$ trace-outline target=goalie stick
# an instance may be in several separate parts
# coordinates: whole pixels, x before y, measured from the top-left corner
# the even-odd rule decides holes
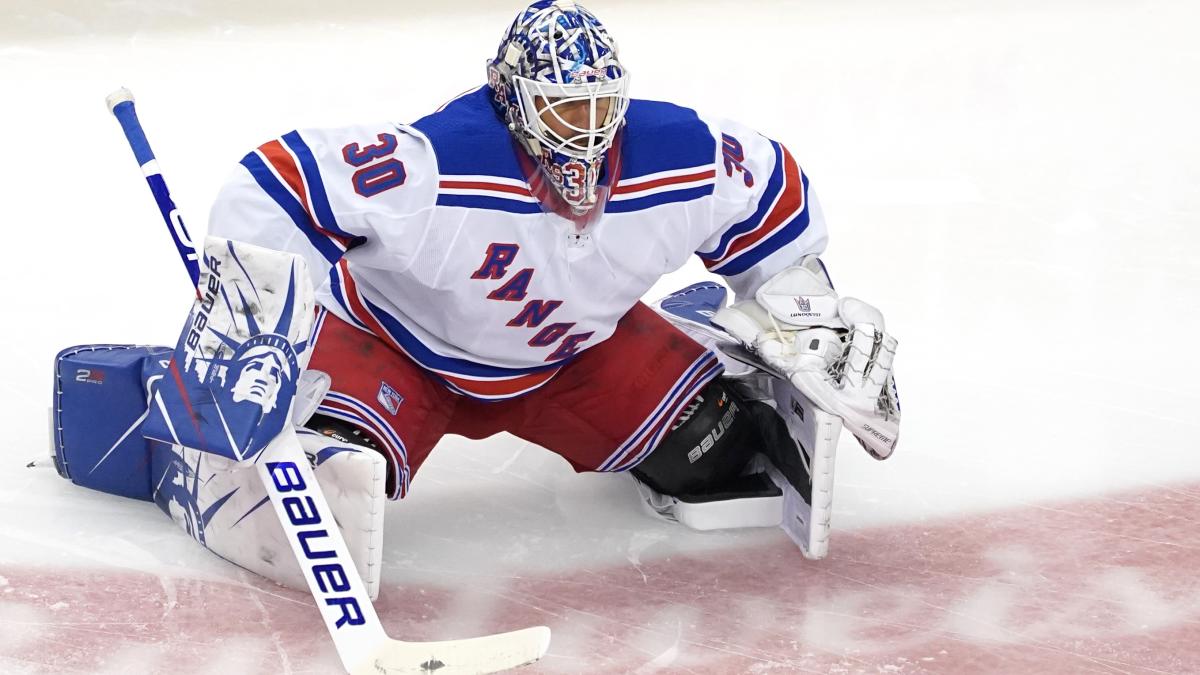
[[[286,424],[282,433],[275,437],[256,459],[256,469],[333,640],[339,657],[348,673],[467,675],[503,671],[536,661],[546,653],[551,631],[543,626],[465,640],[409,642],[389,638],[383,628],[292,426]],[[118,119],[152,192],[199,296],[199,268],[196,251],[166,187],[135,111],[133,95],[124,87],[106,97],[109,110]],[[307,542],[311,536],[321,536],[332,550],[312,551]]]
[[[191,237],[173,201],[137,116],[132,93],[127,88],[121,88],[108,96],[106,100],[109,109],[119,122],[158,206],[181,258],[188,271],[193,286],[199,286],[199,270],[198,257]]]

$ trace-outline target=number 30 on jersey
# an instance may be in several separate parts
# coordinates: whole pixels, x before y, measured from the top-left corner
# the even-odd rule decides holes
[[[342,147],[342,155],[345,162],[354,167],[359,167],[352,177],[352,181],[355,192],[364,197],[372,197],[393,188],[404,184],[406,175],[403,162],[391,156],[397,148],[397,138],[393,134],[381,133],[377,135],[378,143],[363,146],[358,143],[352,143]]]

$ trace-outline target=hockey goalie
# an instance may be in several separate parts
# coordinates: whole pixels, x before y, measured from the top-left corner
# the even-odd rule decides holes
[[[897,444],[900,411],[892,371],[896,345],[878,308],[837,292],[820,257],[827,243],[826,225],[808,177],[783,144],[736,123],[665,102],[629,98],[630,79],[615,42],[595,16],[570,0],[539,0],[520,12],[487,67],[487,82],[412,124],[383,123],[291,131],[244,155],[212,207],[197,298],[176,346],[86,345],[63,350],[56,362],[55,457],[59,474],[80,485],[154,502],[198,542],[227,560],[288,586],[306,586],[253,467],[257,456],[284,428],[295,430],[371,596],[378,593],[385,503],[409,494],[432,447],[447,433],[479,440],[506,431],[565,458],[575,470],[631,476],[649,514],[699,529],[781,526],[810,559],[827,553],[836,444],[845,429],[876,459],[887,459]],[[680,267],[694,254],[721,280],[696,284],[649,305],[640,300],[661,276]]]

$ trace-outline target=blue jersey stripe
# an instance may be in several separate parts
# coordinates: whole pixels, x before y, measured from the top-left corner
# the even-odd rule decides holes
[[[256,152],[250,152],[239,162],[249,170],[256,182],[280,207],[292,220],[295,225],[307,238],[312,245],[332,265],[343,256],[343,251],[326,236],[315,228],[307,211],[290,190],[278,180],[267,165]]]
[[[370,330],[354,314],[346,300],[345,292],[342,286],[338,273],[338,266],[334,265],[329,271],[330,287],[331,293],[341,308],[345,311],[345,315],[350,318],[355,325],[364,330]]]
[[[756,210],[753,214],[744,220],[730,227],[722,236],[718,244],[712,251],[698,253],[699,257],[706,260],[717,260],[724,256],[733,239],[760,226],[781,190],[784,180],[783,154],[779,145],[771,140],[771,145],[775,153],[775,162],[774,169],[761,197]]]
[[[285,134],[282,138],[284,142],[298,158],[308,186],[309,197],[312,203],[316,217],[322,228],[329,232],[348,238],[355,238],[340,228],[330,206],[317,163],[313,156],[311,151],[296,131]]]
[[[605,213],[626,213],[638,211],[670,203],[677,203],[691,201],[714,194],[714,188],[712,184],[697,187],[659,193],[643,197],[618,201],[610,201],[605,207]]]
[[[397,319],[382,308],[363,297],[362,301],[388,332],[417,363],[428,370],[443,371],[455,375],[469,377],[510,378],[557,369],[563,366],[566,361],[529,368],[506,368],[476,363],[468,360],[444,356],[436,353],[426,346]]]
[[[477,195],[439,194],[435,203],[440,206],[446,206],[501,211],[520,214],[537,214],[542,212],[541,206],[536,203],[507,199],[500,197],[481,196]]]
[[[799,237],[807,228],[810,222],[810,213],[807,200],[809,182],[806,175],[801,174],[802,186],[805,196],[805,205],[802,211],[784,226],[764,240],[742,252],[739,257],[732,259],[729,263],[714,267],[710,271],[726,276],[736,275],[746,271],[773,253]]]

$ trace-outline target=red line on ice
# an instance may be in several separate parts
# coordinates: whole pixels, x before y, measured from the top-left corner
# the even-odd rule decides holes
[[[377,606],[390,634],[423,640],[466,636],[445,634],[458,618],[455,601],[470,600],[470,633],[544,623],[556,631],[550,654],[529,672],[617,673],[638,670],[711,674],[773,672],[962,673],[1200,673],[1200,553],[1200,486],[1183,486],[881,529],[834,533],[828,560],[808,562],[780,534],[769,543],[726,553],[653,559],[651,547],[639,563],[515,579],[493,579],[495,588],[466,583],[440,588],[414,588],[392,578]],[[215,655],[241,672],[336,672],[337,660],[308,597],[256,579],[246,586],[119,571],[0,565],[0,665],[36,670],[95,672],[139,649],[139,669],[148,673],[206,672]]]

